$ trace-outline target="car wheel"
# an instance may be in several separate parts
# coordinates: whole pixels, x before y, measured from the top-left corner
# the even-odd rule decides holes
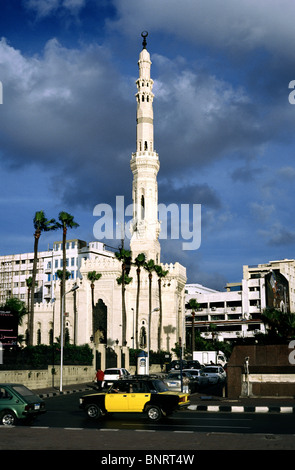
[[[156,406],[149,406],[147,410],[147,413],[148,419],[154,422],[159,421],[162,417],[162,412],[160,408]]]
[[[7,411],[3,411],[0,415],[0,422],[2,425],[9,426],[13,426],[16,422],[16,418],[15,413],[9,410],[5,410]]]
[[[87,416],[93,419],[97,419],[101,417],[102,416],[102,412],[100,408],[95,404],[91,404],[86,408]]]

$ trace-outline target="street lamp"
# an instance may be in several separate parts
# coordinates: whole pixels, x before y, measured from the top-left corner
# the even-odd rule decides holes
[[[134,308],[131,308],[131,309],[133,313],[133,335],[131,339],[132,339],[132,346],[134,350],[134,346],[135,332],[135,325],[134,312]]]
[[[79,287],[76,283],[69,291],[64,293],[62,296],[62,306],[61,325],[61,333],[60,337],[61,349],[61,353],[60,372],[60,392],[62,392],[63,372],[63,352],[64,342],[63,338],[64,330],[64,302],[63,302],[65,295],[66,295],[71,292],[76,291]]]
[[[149,364],[150,346],[150,326],[148,321],[147,323],[147,327],[148,325],[147,332],[147,353],[146,370],[148,376],[149,374]],[[151,313],[161,310],[158,307],[156,308],[154,308],[151,312]]]

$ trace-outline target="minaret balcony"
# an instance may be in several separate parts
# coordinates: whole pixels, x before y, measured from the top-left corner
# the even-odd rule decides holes
[[[132,159],[135,159],[137,157],[152,157],[156,160],[158,160],[158,153],[151,151],[140,151],[132,153]]]

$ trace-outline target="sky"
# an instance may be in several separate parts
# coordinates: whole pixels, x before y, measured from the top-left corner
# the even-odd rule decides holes
[[[36,211],[43,210],[48,218],[57,218],[60,210],[72,214],[79,227],[69,231],[68,237],[94,242],[95,206],[106,203],[115,209],[116,196],[124,196],[125,206],[132,204],[132,173],[130,167],[131,153],[136,151],[136,80],[138,76],[138,60],[142,45],[141,32],[148,31],[147,48],[151,56],[154,99],[154,121],[155,149],[159,155],[158,194],[160,204],[187,205],[192,216],[194,204],[201,206],[201,221],[198,226],[191,220],[191,229],[201,234],[201,245],[195,250],[183,250],[183,238],[161,240],[161,262],[178,262],[187,268],[187,283],[196,283],[222,291],[227,282],[241,282],[244,266],[295,257],[295,162],[295,105],[292,100],[290,82],[295,79],[294,56],[295,32],[294,24],[295,4],[293,0],[132,0],[0,0],[0,79],[3,97],[0,106],[0,255],[33,252],[33,219]],[[63,234],[54,232],[41,234],[39,250],[47,250]],[[115,248],[121,243],[119,239],[100,240]]]

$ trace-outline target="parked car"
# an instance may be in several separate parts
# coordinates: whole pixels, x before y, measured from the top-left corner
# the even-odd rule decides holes
[[[179,360],[174,360],[170,363],[169,370],[179,370],[181,367],[181,361]],[[187,368],[187,362],[186,360],[182,360],[182,367],[183,369]]]
[[[199,361],[195,360],[191,360],[187,361],[187,368],[190,369],[199,369],[203,368],[203,364],[202,366]]]
[[[204,374],[203,369],[188,369],[183,371],[184,372],[189,372],[194,378],[196,382],[197,386],[197,388],[201,388],[209,384],[209,377]]]
[[[213,366],[207,366],[203,368],[203,372],[209,379],[209,383],[214,384],[224,382],[226,379],[226,374],[224,370],[221,366],[217,366],[211,365]]]
[[[131,374],[124,368],[109,368],[104,371],[104,380],[102,383],[102,387],[107,387],[111,385],[115,381],[123,377],[127,377]]]
[[[163,381],[167,386],[169,390],[174,391],[181,391],[181,372],[179,371],[171,371],[166,378],[163,379]],[[190,371],[183,371],[182,374],[182,380],[183,390],[185,390],[189,393],[192,393],[196,391],[197,387],[197,381],[190,373]]]
[[[0,385],[0,424],[5,425],[15,425],[20,420],[29,423],[40,414],[45,413],[45,402],[37,395],[22,384],[6,383]]]
[[[79,407],[84,410],[89,418],[96,419],[100,418],[106,415],[110,412],[124,412],[145,413],[150,421],[156,422],[164,416],[168,416],[178,409],[183,409],[189,405],[189,394],[183,393],[174,393],[169,391],[162,380],[145,376],[130,376],[114,382],[108,391],[103,393],[88,394],[80,398]]]

